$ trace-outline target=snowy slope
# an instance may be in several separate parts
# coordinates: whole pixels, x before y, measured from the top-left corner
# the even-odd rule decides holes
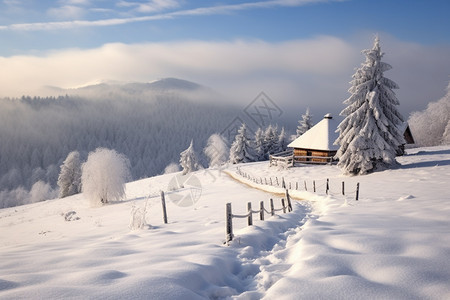
[[[283,192],[281,188],[264,186],[250,181],[237,174],[235,165],[222,172],[215,170],[197,171],[195,175],[201,184],[201,197],[192,206],[180,207],[171,202],[176,196],[189,194],[188,184],[184,189],[170,192],[166,195],[169,224],[163,224],[159,190],[167,190],[174,175],[164,175],[127,184],[127,201],[92,209],[82,195],[0,210],[0,299],[30,298],[65,298],[202,299],[206,298],[275,299],[450,299],[450,192],[447,187],[450,173],[450,147],[414,150],[412,154],[399,158],[402,168],[364,176],[344,177],[335,166],[305,166],[287,169],[269,168],[266,162],[240,165],[241,170],[257,178],[284,177],[287,184],[302,190],[306,180],[308,192],[291,190],[291,195],[310,201],[294,201],[294,212],[271,217],[266,215],[266,222],[254,220],[254,226],[246,227],[244,219],[234,219],[235,238],[230,246],[222,245],[225,238],[225,203],[232,202],[233,213],[245,214],[247,201],[251,201],[255,210],[260,201],[274,198],[277,206],[280,196],[268,192]],[[148,194],[147,221],[153,227],[132,231],[128,227],[133,206],[144,208]],[[360,201],[354,201],[356,182],[360,182]],[[72,210],[76,212],[71,221],[66,221],[64,215]],[[325,195],[325,184],[328,177],[330,181],[330,196]],[[346,196],[340,195],[341,181],[345,181]],[[312,193],[312,180],[316,181],[317,193]]]

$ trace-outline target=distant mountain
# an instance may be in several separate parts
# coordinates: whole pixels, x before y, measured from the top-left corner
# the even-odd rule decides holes
[[[192,91],[197,90],[210,89],[201,85],[185,80],[174,78],[165,78],[149,83],[148,85],[151,89],[158,90],[182,90],[186,91],[187,90]]]
[[[54,87],[51,88],[53,92],[62,95],[80,96],[91,99],[120,98],[152,98],[163,95],[166,97],[171,96],[175,97],[181,95],[185,98],[192,100],[209,100],[214,97],[217,98],[218,94],[211,89],[202,85],[190,81],[174,78],[164,78],[162,79],[147,83],[139,82],[130,82],[130,83],[114,81],[105,81],[98,83],[75,88],[65,89]]]

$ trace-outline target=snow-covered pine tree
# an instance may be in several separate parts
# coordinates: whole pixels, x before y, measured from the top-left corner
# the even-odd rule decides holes
[[[209,167],[219,166],[223,165],[227,160],[229,156],[229,149],[227,143],[225,139],[222,135],[216,133],[211,135],[207,141],[207,145],[204,149],[204,153],[205,153],[209,160]]]
[[[59,197],[61,198],[73,195],[79,193],[81,190],[81,166],[80,155],[78,151],[70,152],[61,166],[61,170],[57,180],[57,184],[59,188]]]
[[[191,140],[190,146],[180,154],[180,164],[182,168],[182,174],[185,175],[188,173],[198,170],[200,167],[200,163],[199,165],[198,159],[193,147],[193,140]]]
[[[352,77],[350,90],[351,96],[344,102],[347,106],[340,114],[346,118],[338,125],[339,136],[334,144],[341,145],[336,155],[339,160],[338,165],[346,174],[366,174],[378,170],[385,169],[397,164],[395,157],[400,145],[405,143],[402,131],[398,128],[403,123],[403,118],[396,108],[399,103],[392,89],[398,89],[397,83],[383,76],[383,72],[392,69],[390,65],[381,61],[383,54],[380,49],[379,40],[377,36],[372,49],[362,51],[366,56],[366,60]]]
[[[296,136],[299,137],[311,128],[313,127],[312,119],[312,115],[310,114],[310,110],[308,107],[304,115],[302,115],[302,119],[298,121],[299,124],[296,131]]]
[[[247,130],[245,123],[243,123],[238,132],[233,143],[230,148],[230,156],[229,161],[233,164],[250,162],[255,161],[255,157],[254,150],[251,144],[251,139],[248,137]]]
[[[286,151],[288,143],[287,137],[285,132],[285,128],[283,126],[278,137],[278,141],[277,144],[278,148],[277,152],[282,152]]]
[[[275,154],[278,150],[278,128],[271,125],[269,125],[266,129],[264,135],[264,141],[265,155],[267,159],[270,154]]]
[[[255,159],[255,160],[260,161],[264,160],[265,158],[265,153],[266,153],[264,141],[264,131],[260,128],[259,127],[255,133],[254,145]]]

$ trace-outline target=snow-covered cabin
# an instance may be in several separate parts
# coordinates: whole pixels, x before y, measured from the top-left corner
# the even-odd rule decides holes
[[[294,156],[295,162],[310,163],[330,163],[332,160],[340,146],[332,144],[338,137],[338,133],[335,132],[338,125],[337,121],[333,119],[331,114],[326,114],[322,120],[287,146],[294,149]]]

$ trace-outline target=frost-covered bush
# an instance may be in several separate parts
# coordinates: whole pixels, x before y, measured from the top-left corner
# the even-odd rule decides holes
[[[57,194],[51,187],[49,184],[42,181],[37,181],[39,182],[34,183],[29,193],[29,198],[30,196],[29,202],[32,203],[38,202],[46,200],[55,198]]]
[[[447,94],[441,99],[435,102],[429,103],[426,110],[419,112],[414,112],[410,117],[408,121],[411,131],[417,145],[422,146],[433,146],[443,144],[450,144],[450,83],[447,88]]]
[[[171,163],[165,167],[164,172],[164,174],[168,174],[175,173],[180,171],[180,169],[179,165],[173,162]]]
[[[22,205],[33,203],[56,198],[58,193],[57,190],[53,190],[49,184],[42,181],[37,181],[39,182],[34,183],[30,191],[28,191],[22,187],[19,187],[13,190],[9,191],[0,191],[0,208],[12,207]]]
[[[0,191],[0,208],[14,207],[15,206],[27,204],[29,203],[29,192],[22,187],[19,187],[15,189],[10,191],[3,190],[5,191]]]
[[[204,148],[204,152],[208,158],[210,167],[220,166],[227,162],[229,155],[229,150],[228,146],[224,137],[219,134],[214,134],[209,137],[207,142],[207,146]]]
[[[135,205],[132,206],[131,215],[129,226],[130,230],[135,230],[142,229],[146,227],[151,227],[151,225],[147,225],[146,219],[147,207],[148,197],[147,200],[142,208],[138,207]]]
[[[69,153],[67,157],[61,166],[61,170],[58,179],[57,184],[60,190],[59,193],[59,197],[61,198],[73,195],[79,193],[81,190],[81,166],[80,155],[78,151],[74,151]]]
[[[82,191],[94,206],[122,199],[125,194],[125,182],[130,179],[129,162],[127,158],[122,154],[120,154],[113,150],[103,148],[99,148],[89,154],[88,159],[82,166]]]

